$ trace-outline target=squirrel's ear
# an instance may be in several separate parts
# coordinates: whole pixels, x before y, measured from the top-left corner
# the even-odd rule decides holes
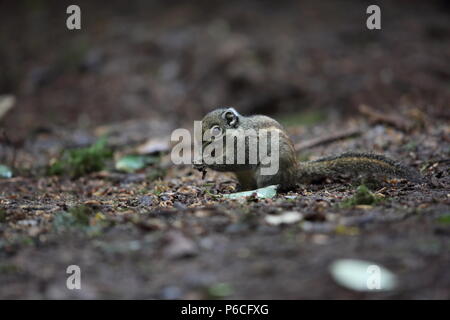
[[[226,120],[227,124],[233,127],[236,127],[239,121],[239,118],[240,114],[233,108],[228,108],[222,115],[222,117]]]

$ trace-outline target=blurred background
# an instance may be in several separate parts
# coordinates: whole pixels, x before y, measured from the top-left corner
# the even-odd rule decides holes
[[[273,1],[77,1],[82,13],[82,30],[66,29],[66,9],[73,1],[28,0],[24,1],[1,1],[0,94],[13,94],[16,98],[16,106],[1,121],[13,138],[22,138],[34,130],[55,126],[83,127],[132,119],[157,119],[174,127],[203,116],[205,112],[222,105],[234,106],[243,113],[287,114],[312,109],[351,115],[362,102],[380,110],[419,108],[428,114],[448,118],[450,95],[450,8],[448,1],[382,1],[382,29],[370,31],[366,27],[366,8],[372,1],[286,1],[281,5]]]

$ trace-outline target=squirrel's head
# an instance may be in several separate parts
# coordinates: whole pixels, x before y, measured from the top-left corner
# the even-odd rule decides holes
[[[210,130],[211,136],[218,137],[225,133],[226,129],[236,129],[239,124],[241,116],[234,108],[221,108],[212,111],[207,114],[202,120],[202,135],[204,135],[207,130]]]

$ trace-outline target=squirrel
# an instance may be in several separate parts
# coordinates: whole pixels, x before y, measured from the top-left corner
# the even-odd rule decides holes
[[[397,162],[384,156],[376,154],[347,152],[336,156],[331,156],[312,161],[298,162],[293,143],[283,127],[275,120],[265,115],[244,116],[240,114],[233,108],[219,108],[208,113],[202,120],[202,145],[203,149],[221,137],[225,143],[225,131],[236,129],[252,129],[256,131],[264,129],[268,132],[277,132],[279,141],[279,169],[276,173],[267,175],[261,172],[262,166],[260,160],[253,164],[246,163],[242,164],[233,163],[211,164],[205,164],[204,160],[199,164],[194,164],[194,168],[203,171],[203,177],[207,168],[223,172],[233,172],[237,177],[241,190],[251,190],[271,185],[278,185],[278,190],[283,191],[293,190],[298,184],[308,184],[328,178],[334,178],[344,175],[362,174],[366,175],[403,178],[415,182],[421,182],[422,178],[420,174],[412,169],[404,166]],[[249,143],[245,139],[245,160],[249,159]],[[206,133],[213,137],[212,139],[204,139]]]

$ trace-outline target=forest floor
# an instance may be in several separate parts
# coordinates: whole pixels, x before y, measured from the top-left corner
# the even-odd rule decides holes
[[[58,25],[67,18],[61,1],[53,1],[50,10],[40,1],[30,8],[10,2],[8,11],[2,9],[1,43],[11,43],[0,50],[0,93],[12,93],[18,102],[0,121],[0,163],[13,169],[13,177],[0,179],[0,298],[122,298],[167,299],[244,298],[265,299],[355,298],[450,299],[450,147],[449,80],[450,28],[447,1],[437,1],[404,6],[394,2],[383,5],[383,30],[373,34],[366,29],[364,1],[332,2],[294,1],[281,8],[269,1],[242,2],[239,6],[206,2],[201,8],[191,4],[112,1],[108,9],[91,1],[80,1],[84,16],[82,32],[70,32]],[[424,183],[390,180],[367,184],[377,201],[351,202],[361,182],[340,180],[298,186],[296,190],[270,198],[226,199],[220,195],[236,192],[236,181],[231,175],[209,171],[205,176],[187,165],[173,166],[167,142],[173,129],[191,126],[194,119],[200,120],[207,111],[224,104],[233,106],[244,115],[258,113],[270,115],[284,124],[298,149],[300,161],[347,151],[368,151],[384,154],[422,173]],[[361,259],[387,268],[399,279],[394,290],[362,292],[346,289],[336,282],[330,268],[338,259]],[[80,266],[82,290],[67,290],[67,266]],[[140,153],[139,158],[127,158],[133,163],[144,161],[136,170],[125,172],[116,166],[120,158]],[[286,215],[297,218],[277,225]],[[324,139],[353,130],[339,139]],[[95,142],[105,135],[106,146]]]
[[[159,161],[134,173],[122,173],[113,168],[113,160],[109,161],[106,169],[76,178],[25,174],[1,181],[1,257],[0,270],[1,298],[238,298],[448,298],[450,294],[450,245],[450,180],[448,160],[450,146],[448,125],[440,125],[406,134],[398,130],[381,125],[367,125],[365,121],[334,122],[308,127],[289,126],[293,137],[301,133],[303,139],[325,136],[343,126],[364,128],[362,135],[310,148],[304,156],[311,158],[340,151],[366,149],[383,152],[422,172],[427,181],[421,185],[394,179],[371,187],[381,201],[371,204],[343,205],[354,193],[357,185],[341,181],[302,186],[293,192],[277,194],[273,199],[250,198],[237,200],[223,199],[219,195],[234,192],[236,184],[232,177],[209,171],[203,181],[200,173],[189,167],[170,165],[168,153],[158,157]],[[401,285],[394,291],[362,293],[342,288],[332,280],[329,269],[332,262],[344,258],[358,258],[382,265],[398,276]],[[66,267],[73,264],[80,266],[82,273],[82,290],[66,290]],[[298,212],[302,220],[274,226],[267,217],[281,216],[287,212]],[[444,162],[439,154],[448,156]],[[116,146],[116,154],[122,149]]]

